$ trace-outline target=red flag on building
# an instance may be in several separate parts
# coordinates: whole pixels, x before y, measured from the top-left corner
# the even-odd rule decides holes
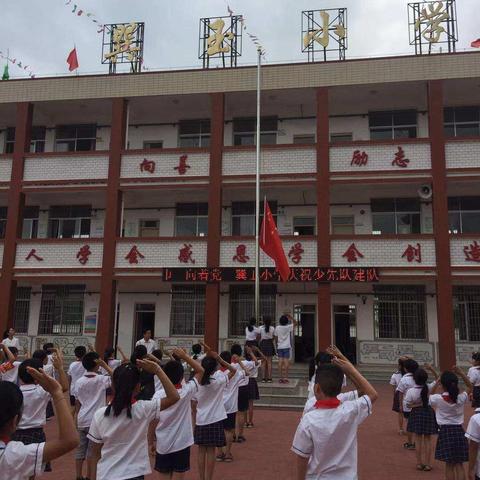
[[[274,260],[277,269],[283,281],[287,281],[290,274],[290,269],[274,219],[268,204],[265,200],[264,211],[264,216],[261,228],[259,243],[260,248],[270,257]]]
[[[69,70],[70,72],[76,70],[79,66],[77,54],[75,46],[74,48],[69,54],[66,61],[69,66]]]
[[[480,38],[478,38],[478,39],[474,41],[471,43],[471,47],[476,48],[480,48]]]

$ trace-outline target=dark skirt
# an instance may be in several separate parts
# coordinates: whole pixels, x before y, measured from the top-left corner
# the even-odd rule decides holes
[[[465,432],[462,425],[441,425],[435,451],[435,459],[450,464],[455,464],[468,462],[469,456],[468,441],[465,436]]]
[[[479,408],[480,406],[480,386],[475,386],[473,387],[472,396],[472,407],[475,408]]]
[[[42,443],[46,441],[46,437],[43,428],[33,428],[29,429],[20,429],[16,430],[12,437],[11,436],[12,441],[16,441],[21,442],[26,445],[33,444]]]
[[[249,405],[249,385],[247,385],[239,387],[238,392],[238,411],[243,412],[248,411]]]
[[[259,347],[258,341],[256,340],[250,341],[252,340],[248,340],[245,342],[245,346],[252,347]]]
[[[427,408],[421,407],[416,407],[412,409],[411,414],[408,420],[407,428],[407,432],[414,433],[417,435],[433,435],[438,433],[438,427],[435,416],[435,413],[429,405]]]
[[[223,426],[224,430],[235,430],[236,426],[236,412],[228,414],[227,413],[227,417],[224,421],[223,419]]]
[[[226,445],[226,440],[224,430],[223,420],[215,423],[204,425],[196,425],[194,432],[194,440],[195,444],[202,446],[218,447],[222,447]]]
[[[273,339],[264,339],[266,340],[261,340],[260,345],[260,349],[263,354],[267,357],[273,357],[275,354],[275,349]]]
[[[250,377],[249,380],[248,388],[248,392],[249,400],[259,400],[260,398],[258,386],[257,381],[257,379],[255,378]]]
[[[400,392],[396,390],[394,394],[393,399],[392,411],[396,412],[400,412]]]

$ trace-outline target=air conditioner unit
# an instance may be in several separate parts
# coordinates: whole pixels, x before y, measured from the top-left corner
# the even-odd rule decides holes
[[[428,200],[432,198],[433,192],[431,185],[424,185],[420,187],[417,192],[419,197],[424,200]]]

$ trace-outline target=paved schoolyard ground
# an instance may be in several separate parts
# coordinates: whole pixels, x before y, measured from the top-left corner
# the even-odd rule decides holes
[[[255,414],[255,429],[246,430],[247,442],[240,445],[234,444],[234,462],[229,464],[217,464],[215,478],[221,480],[232,478],[271,480],[280,478],[286,480],[295,479],[295,455],[290,452],[291,442],[300,416],[300,412],[264,410],[258,409]],[[405,438],[398,435],[395,415],[391,410],[391,391],[389,385],[376,385],[381,396],[375,405],[373,414],[361,427],[359,431],[358,464],[359,480],[396,480],[439,479],[443,478],[443,464],[435,461],[432,472],[418,472],[415,468],[415,453],[401,448]],[[53,463],[53,472],[41,478],[54,480],[75,480],[75,474],[73,453]],[[187,480],[198,479],[196,468],[195,446],[193,447],[192,470],[186,477]],[[53,420],[47,424],[47,438],[54,434],[56,426]],[[150,480],[156,478],[154,474],[146,478]],[[472,409],[468,407],[467,418],[471,413]]]

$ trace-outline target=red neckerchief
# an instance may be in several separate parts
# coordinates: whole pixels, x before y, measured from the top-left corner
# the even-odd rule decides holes
[[[442,394],[442,399],[448,403],[451,404],[455,404],[457,403],[453,401],[450,397],[448,393],[446,394]]]
[[[335,409],[339,407],[341,403],[341,401],[337,398],[329,398],[325,400],[316,400],[318,401],[314,404],[315,409]]]
[[[228,369],[225,367],[220,367],[220,369],[223,373],[224,372]]]
[[[0,441],[4,443],[6,446],[9,443],[11,439],[7,436],[0,436]]]
[[[175,383],[175,388],[178,390],[182,389],[182,387],[183,387],[181,383],[177,383],[176,385]]]
[[[238,364],[238,360],[237,359],[233,359],[232,362],[232,364]]]

